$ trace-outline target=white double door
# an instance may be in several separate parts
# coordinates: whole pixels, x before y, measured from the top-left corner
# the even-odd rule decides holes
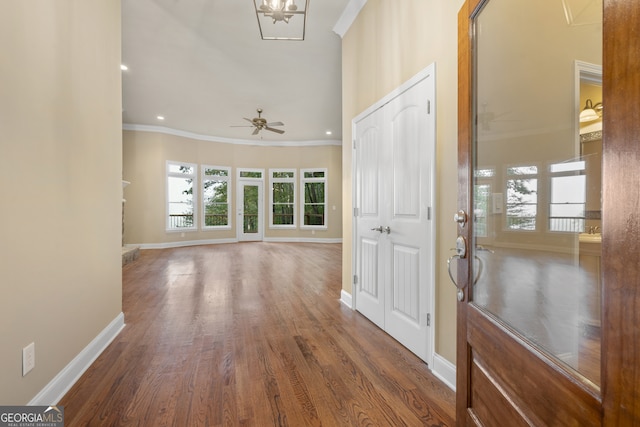
[[[430,322],[430,311],[433,296],[434,268],[433,254],[434,240],[433,223],[431,215],[435,145],[435,115],[429,106],[434,105],[435,79],[432,65],[382,102],[382,106],[369,113],[365,112],[354,121],[355,148],[354,157],[355,208],[354,247],[354,290],[355,308],[418,356],[430,364],[432,351],[432,336]]]

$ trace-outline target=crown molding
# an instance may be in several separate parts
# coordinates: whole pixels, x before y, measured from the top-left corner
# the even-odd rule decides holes
[[[334,26],[333,31],[338,34],[342,39],[353,23],[357,17],[360,11],[364,6],[367,2],[367,0],[350,0],[344,10],[342,14]]]
[[[248,140],[220,137],[198,134],[181,130],[158,126],[130,124],[123,124],[122,129],[126,131],[153,132],[182,137],[192,139],[204,141],[242,145],[277,146],[295,147],[314,146],[341,146],[343,141],[334,139],[322,140],[286,141],[262,140]]]

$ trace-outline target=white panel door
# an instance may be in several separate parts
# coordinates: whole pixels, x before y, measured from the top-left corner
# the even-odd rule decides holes
[[[391,196],[390,228],[389,243],[390,256],[387,260],[389,272],[389,283],[386,287],[385,310],[385,330],[396,339],[424,360],[429,356],[430,344],[427,318],[431,304],[430,298],[434,274],[432,262],[432,246],[434,242],[429,212],[432,202],[432,173],[434,165],[435,128],[434,114],[430,114],[428,103],[433,97],[433,77],[421,81],[385,106],[385,140],[390,145],[391,155],[388,161],[391,176],[387,177]]]
[[[378,110],[359,122],[357,126],[356,143],[358,148],[355,152],[357,167],[355,176],[357,205],[358,206],[355,242],[357,281],[355,289],[356,295],[356,309],[380,327],[384,328],[384,275],[384,264],[379,262],[383,234],[372,229],[379,227],[386,218],[381,218],[380,193],[381,180],[380,171],[383,151],[382,140],[382,110]]]
[[[435,84],[432,66],[424,75],[411,81],[378,109],[358,120],[355,125],[355,189],[354,266],[357,279],[354,286],[355,308],[424,360],[430,361],[432,340],[428,319],[433,291],[433,250],[434,242],[431,214],[435,143],[435,115],[430,110],[429,102],[434,99]]]

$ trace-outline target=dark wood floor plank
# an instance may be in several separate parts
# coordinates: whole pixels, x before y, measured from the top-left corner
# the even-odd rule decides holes
[[[432,375],[424,363],[361,315],[340,303],[341,279],[341,247],[335,244],[287,244],[258,242],[142,251],[138,260],[123,267],[123,307],[127,326],[59,403],[65,407],[66,426],[174,425],[179,426],[420,426],[454,426],[454,393]]]

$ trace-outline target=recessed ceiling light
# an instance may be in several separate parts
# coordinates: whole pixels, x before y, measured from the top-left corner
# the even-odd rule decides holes
[[[158,120],[162,121],[165,120],[165,117],[160,115],[158,115],[157,117],[157,121]]]
[[[326,133],[326,135],[332,135],[332,131],[331,130],[327,130]]]
[[[127,71],[128,69],[129,68],[125,65],[123,64],[122,63],[120,67],[122,71]]]

